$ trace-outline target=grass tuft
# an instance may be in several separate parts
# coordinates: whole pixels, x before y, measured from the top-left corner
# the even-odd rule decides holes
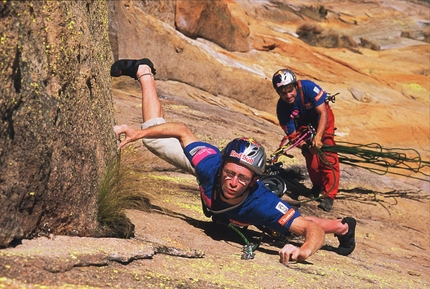
[[[133,169],[133,161],[136,152],[129,148],[124,150],[109,162],[101,182],[98,200],[98,212],[97,219],[101,226],[103,236],[126,238],[134,237],[134,226],[125,214],[125,209],[134,209],[147,210],[149,206],[149,200],[137,189],[138,185],[136,181],[136,173]]]

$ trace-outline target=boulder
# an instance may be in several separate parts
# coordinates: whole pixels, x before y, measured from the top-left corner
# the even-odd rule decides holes
[[[207,1],[176,1],[175,20],[175,24],[178,31],[191,38],[195,39],[200,37],[215,43],[227,50],[232,51],[246,52],[250,50],[250,46],[247,39],[250,33],[247,23],[242,20],[243,18],[233,16],[229,8],[228,1],[222,0],[213,1],[209,0]]]

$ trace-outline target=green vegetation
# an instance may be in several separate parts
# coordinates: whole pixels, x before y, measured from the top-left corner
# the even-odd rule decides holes
[[[123,150],[121,155],[119,154],[110,161],[101,182],[98,200],[98,212],[97,219],[101,226],[103,235],[114,237],[129,238],[134,236],[134,226],[127,217],[124,210],[127,209],[134,209],[147,210],[149,202],[137,188],[136,178],[135,173],[132,168],[131,162],[129,162],[135,153],[132,149]]]

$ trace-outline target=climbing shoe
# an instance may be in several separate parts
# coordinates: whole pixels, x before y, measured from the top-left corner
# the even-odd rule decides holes
[[[149,59],[145,58],[138,60],[125,59],[116,61],[111,67],[110,74],[110,75],[114,77],[118,77],[123,75],[131,77],[137,80],[138,79],[136,75],[139,65],[145,64],[149,66],[151,69],[152,74],[154,75],[156,74],[156,70],[153,65],[153,64]]]
[[[346,256],[350,254],[354,251],[355,247],[355,235],[356,221],[354,218],[350,217],[345,217],[342,221],[341,220],[342,224],[348,223],[348,230],[346,234],[341,236],[337,235],[335,235],[338,239],[340,244],[338,248],[337,253],[341,255]]]
[[[322,202],[318,205],[318,209],[319,208],[327,212],[330,212],[333,205],[333,199],[329,198],[324,198]]]

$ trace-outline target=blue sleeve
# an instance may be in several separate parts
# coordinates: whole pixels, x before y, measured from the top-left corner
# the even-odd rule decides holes
[[[325,103],[326,98],[326,94],[324,90],[318,85],[312,81],[308,80],[301,80],[302,87],[305,98],[305,103],[312,103],[313,106],[316,107],[324,103]]]
[[[189,160],[192,165],[195,169],[196,175],[200,185],[205,187],[206,194],[211,194],[211,188],[218,170],[222,162],[222,159],[220,151],[218,148],[210,144],[203,142],[194,142],[184,147],[184,152],[186,156]]]
[[[197,141],[199,142],[194,142],[188,145],[184,148],[184,152],[186,156],[189,160],[194,168],[198,169],[200,165],[208,165],[216,163],[221,159],[221,155],[220,150],[216,147],[208,143]]]

